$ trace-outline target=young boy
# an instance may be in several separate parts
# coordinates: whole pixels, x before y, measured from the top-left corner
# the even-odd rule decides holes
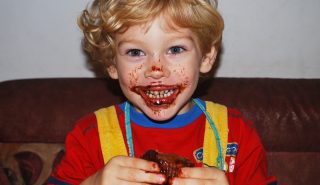
[[[215,8],[215,3],[203,0],[95,0],[89,12],[85,10],[78,23],[85,33],[85,47],[92,58],[103,63],[110,77],[118,80],[123,93],[128,101],[121,104],[102,109],[86,116],[79,121],[66,140],[66,154],[47,182],[51,184],[118,184],[163,184],[166,179],[155,162],[151,162],[140,158],[148,149],[153,149],[163,153],[175,153],[195,162],[195,167],[182,168],[179,176],[173,179],[172,184],[215,184],[219,185],[234,184],[259,185],[276,184],[275,179],[267,177],[267,168],[265,152],[256,132],[250,123],[246,123],[239,112],[214,103],[191,98],[196,88],[201,73],[205,74],[211,70],[218,52],[223,28],[223,20]]]

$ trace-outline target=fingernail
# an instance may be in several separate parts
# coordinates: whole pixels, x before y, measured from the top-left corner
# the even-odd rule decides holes
[[[152,166],[154,169],[157,169],[157,164],[155,163],[153,163]]]
[[[174,179],[172,179],[172,185],[178,185],[179,184],[178,181],[177,181]]]
[[[183,175],[182,168],[180,168],[178,172],[178,177],[183,177]]]
[[[159,171],[159,167],[158,167],[157,163],[153,163],[152,166],[152,167],[155,171]]]
[[[162,175],[157,176],[160,178],[158,178],[160,183],[163,183],[165,181],[165,177]]]

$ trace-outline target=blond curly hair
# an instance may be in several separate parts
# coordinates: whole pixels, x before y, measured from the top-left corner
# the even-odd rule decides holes
[[[217,4],[216,0],[94,0],[90,6],[88,6],[78,18],[78,24],[84,33],[83,46],[84,50],[88,53],[91,58],[91,60],[102,64],[104,69],[113,64],[114,64],[115,52],[114,37],[115,33],[122,32],[131,27],[129,26],[149,23],[157,17],[162,16],[167,19],[172,21],[173,25],[170,26],[177,28],[177,27],[188,28],[195,34],[198,39],[202,53],[207,53],[213,45],[218,49],[220,45],[224,23],[222,18],[216,8]]]

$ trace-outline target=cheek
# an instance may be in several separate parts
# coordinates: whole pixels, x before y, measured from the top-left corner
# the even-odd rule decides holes
[[[192,82],[196,81],[197,80],[199,75],[198,76],[198,71],[193,67],[189,67],[183,66],[179,64],[178,64],[174,66],[173,69],[172,73],[174,74],[174,78],[179,79],[184,87],[186,87],[192,84]]]
[[[126,82],[126,86],[131,89],[132,88],[137,85],[139,78],[142,73],[143,64],[142,66],[142,64],[140,65],[128,70],[128,72],[124,74],[123,78],[123,82],[124,81]]]

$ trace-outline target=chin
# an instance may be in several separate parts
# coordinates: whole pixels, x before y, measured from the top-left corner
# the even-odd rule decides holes
[[[144,111],[144,114],[150,118],[151,119],[155,121],[159,121],[159,122],[168,120],[174,117],[177,113],[172,111],[170,111],[166,109],[162,110],[156,110],[158,111],[150,110]]]
[[[141,109],[144,113],[147,116],[151,119],[155,121],[165,121],[171,119],[178,114],[182,112],[180,111],[185,108],[184,107],[183,105],[179,105],[175,103],[168,105],[165,104],[163,105],[146,106]]]

